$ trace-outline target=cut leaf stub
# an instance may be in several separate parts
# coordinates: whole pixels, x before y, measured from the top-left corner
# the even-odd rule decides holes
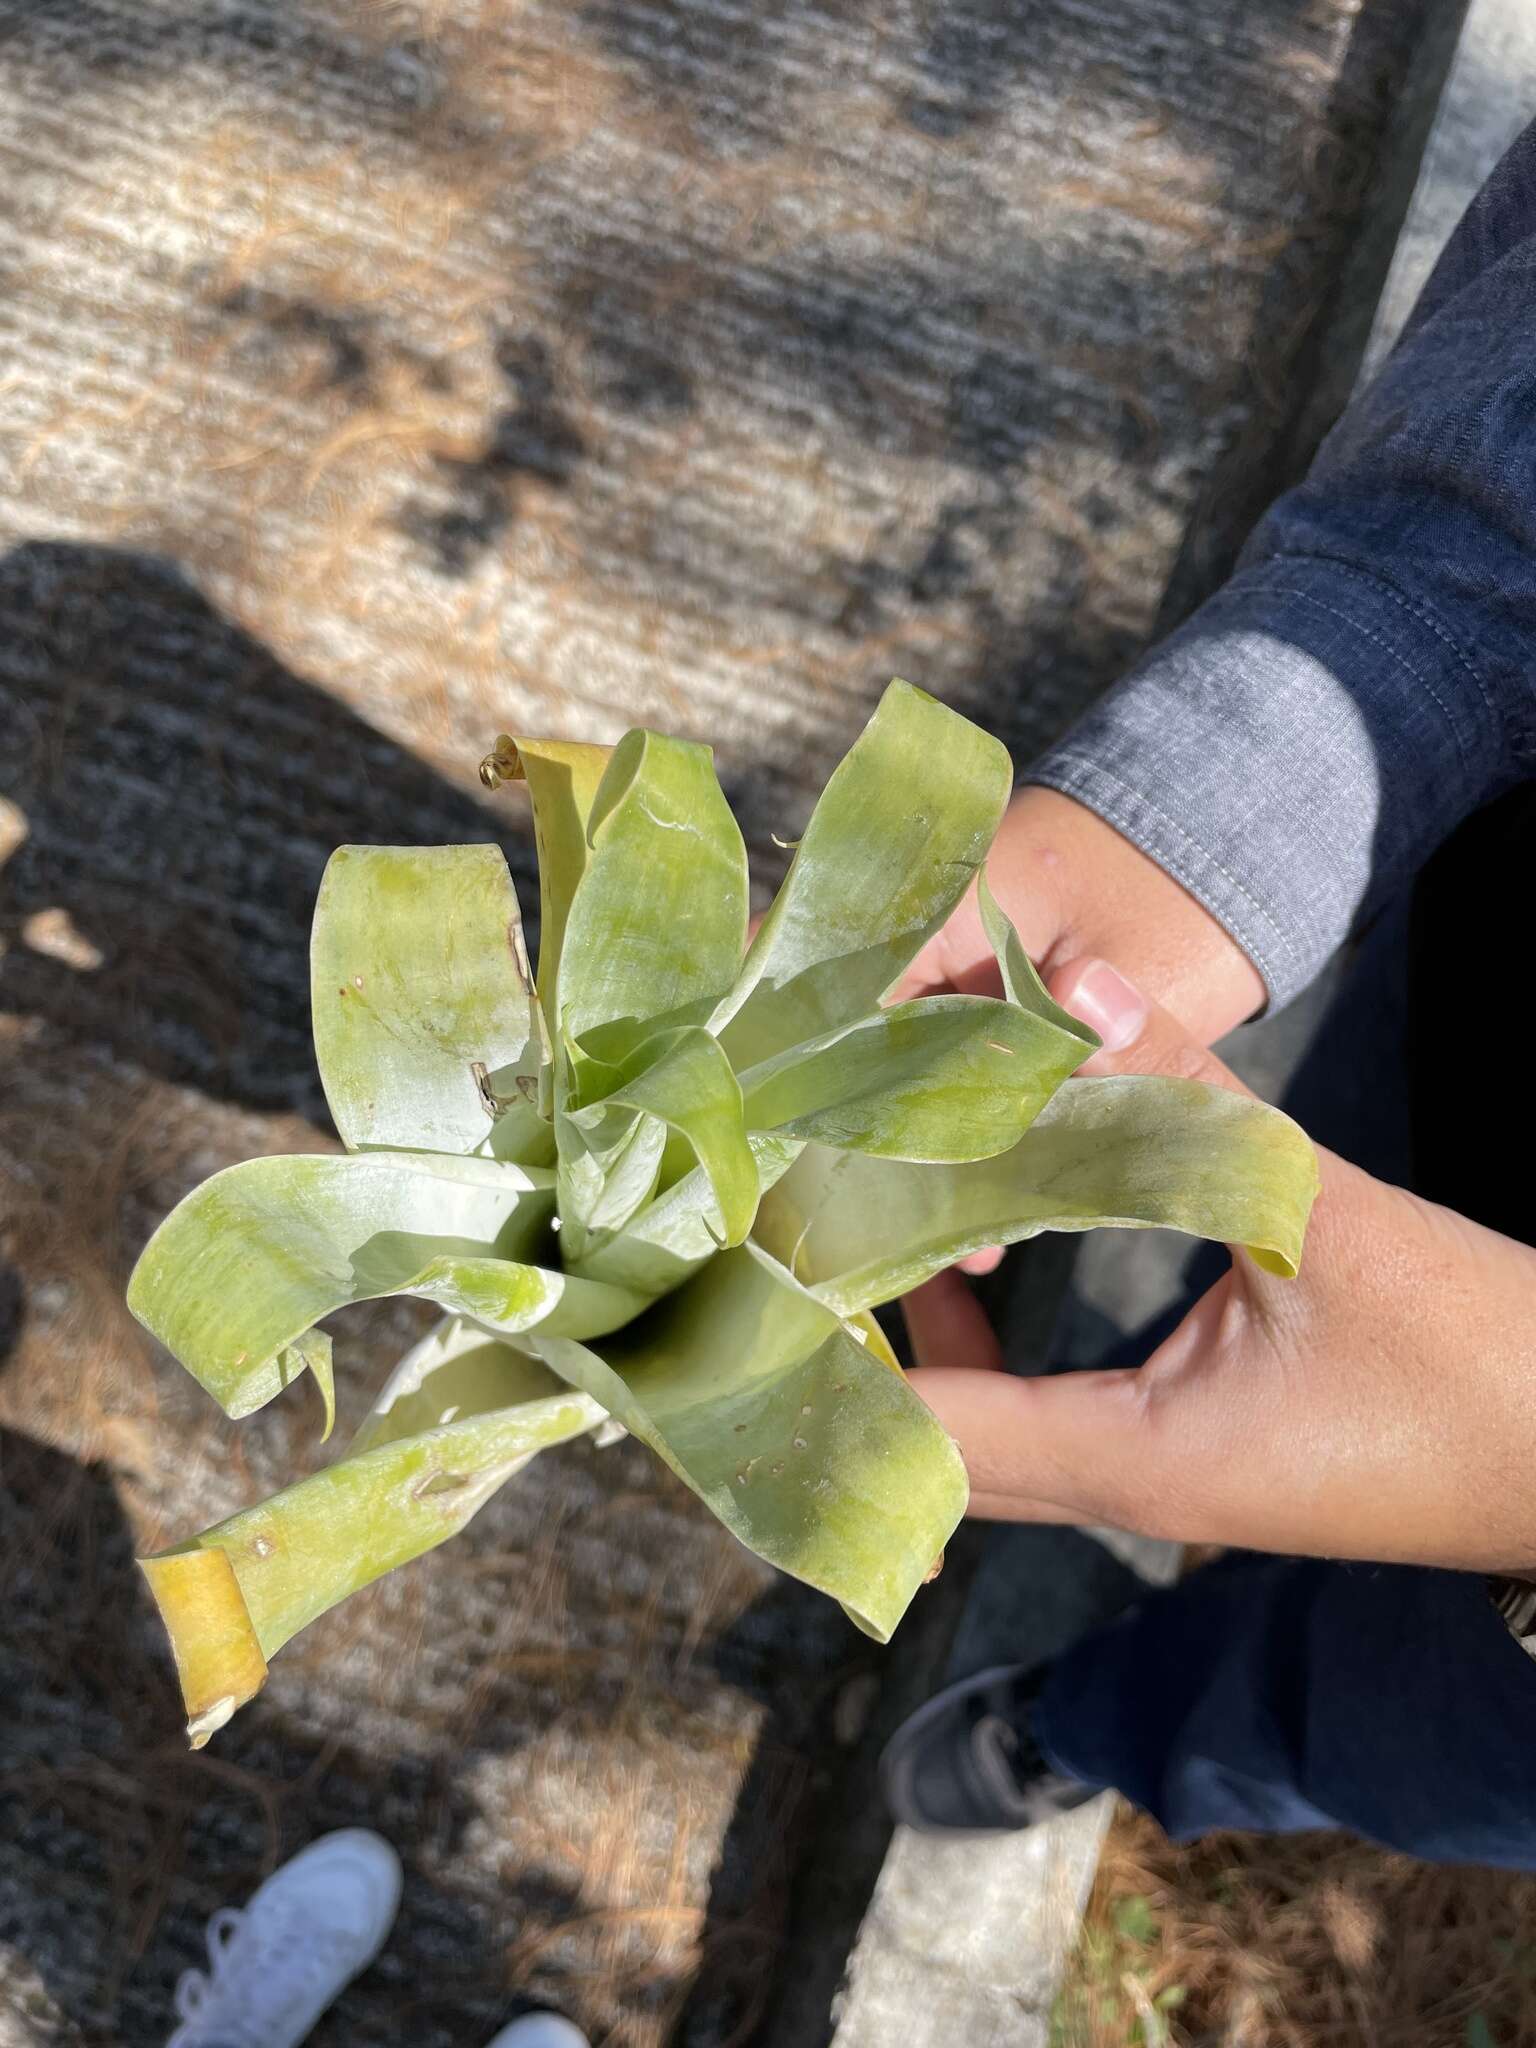
[[[346,1154],[253,1159],[196,1187],[158,1228],[130,1280],[129,1306],[232,1416],[250,1413],[307,1373],[334,1418],[330,1339],[316,1324],[340,1305],[395,1293],[437,1301],[446,1318],[391,1374],[346,1451],[319,1472],[143,1564],[174,1647],[194,1742],[202,1742],[257,1690],[282,1643],[339,1599],[450,1537],[534,1455],[579,1435],[622,1428],[646,1443],[743,1544],[841,1602],[860,1628],[887,1639],[965,1510],[966,1480],[956,1448],[908,1386],[869,1311],[968,1250],[1050,1229],[1169,1226],[1244,1243],[1278,1270],[1294,1270],[1317,1177],[1307,1139],[1275,1110],[1187,1082],[1070,1079],[1097,1040],[1051,1001],[983,880],[981,912],[1003,974],[1004,999],[940,996],[883,1008],[882,999],[976,876],[1008,797],[1012,769],[998,743],[918,690],[896,682],[821,797],[756,941],[746,949],[746,855],[705,747],[639,731],[612,748],[502,736],[483,779],[527,785],[541,863],[542,954],[530,978],[515,893],[498,847],[342,848],[326,869],[311,957],[317,1060]]]

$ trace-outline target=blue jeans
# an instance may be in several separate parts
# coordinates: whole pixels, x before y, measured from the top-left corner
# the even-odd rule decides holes
[[[1120,1790],[1180,1841],[1223,1827],[1273,1832],[1343,1827],[1426,1859],[1536,1869],[1536,1664],[1509,1634],[1474,1577],[1401,1567],[1355,1566],[1237,1555],[1201,1570],[1078,1643],[1054,1667],[1035,1710],[1034,1731],[1050,1763],[1071,1778]]]
[[[1141,1602],[1073,1647],[1054,1666],[1036,1707],[1035,1734],[1055,1768],[1092,1786],[1112,1786],[1153,1814],[1175,1840],[1226,1827],[1276,1832],[1341,1826],[1423,1858],[1536,1869],[1536,1663],[1509,1634],[1475,1575],[1233,1554]],[[1382,1176],[1407,1184],[1412,1177],[1409,1111],[1415,1099],[1407,1029],[1408,915],[1400,910],[1369,940],[1287,1096],[1287,1105],[1317,1137]],[[1435,972],[1478,953],[1464,925],[1473,891],[1442,890],[1458,929],[1429,936]],[[1205,1257],[1192,1263],[1192,1291],[1202,1291],[1222,1262]],[[1168,1325],[1141,1337],[1142,1356]],[[1528,1158],[1516,1132],[1510,1149]],[[1446,1104],[1444,1121],[1466,1111]]]

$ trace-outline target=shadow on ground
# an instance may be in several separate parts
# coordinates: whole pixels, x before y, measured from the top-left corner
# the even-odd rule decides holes
[[[503,841],[526,902],[534,903],[531,837],[508,832],[511,805],[494,818],[318,688],[290,672],[254,638],[220,614],[172,563],[129,551],[34,542],[0,560],[0,615],[7,623],[0,682],[10,740],[0,767],[0,794],[16,808],[10,830],[23,836],[5,866],[0,912],[0,1000],[7,1011],[43,1021],[55,1060],[69,1047],[106,1046],[157,1074],[254,1107],[324,1116],[309,1050],[307,937],[320,873],[336,844]]]
[[[196,1934],[211,1901],[241,1899],[279,1855],[333,1826],[379,1827],[403,1848],[408,1875],[402,1914],[380,1972],[404,2037],[423,2038],[499,1983],[507,1929],[490,1924],[473,1897],[427,1875],[429,1865],[452,1859],[477,1816],[474,1802],[456,1787],[452,1758],[389,1758],[337,1740],[319,1748],[263,1700],[219,1751],[190,1757],[179,1740],[176,1692],[109,1469],[79,1462],[16,1430],[0,1430],[0,1680],[8,1708],[0,1769],[0,1831],[9,1848],[0,1874],[0,1939],[35,1964],[48,1999],[90,2039],[148,2041],[171,2029],[169,1992],[178,1970],[201,1961]],[[519,1911],[557,1922],[579,1911],[579,1892],[555,1876],[524,1868],[516,1877]],[[378,1984],[339,2009],[328,2037],[345,2041],[380,1993]],[[55,1982],[51,1961],[66,1956],[71,1966]]]

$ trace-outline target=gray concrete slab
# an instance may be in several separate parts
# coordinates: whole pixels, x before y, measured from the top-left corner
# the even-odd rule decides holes
[[[1113,1801],[1098,1800],[1045,1826],[1014,1836],[949,1843],[897,1829],[858,1940],[836,2011],[836,2048],[883,2048],[897,2035],[912,2048],[940,2048],[961,2040],[981,2048],[1044,2048],[1062,1960],[1074,1937]],[[1099,1618],[1108,1618],[1134,1596],[1139,1578],[1088,1536],[1069,1529],[1018,1527],[991,1531],[953,1647],[946,1676],[963,1676],[997,1662],[1050,1657]]]
[[[901,1829],[892,1845],[851,1966],[849,1984],[838,2008],[835,2040],[839,2048],[886,2048],[895,2040],[914,2048],[1046,2048],[1062,1962],[1076,1935],[1114,1801],[1107,1795],[1068,1816],[1020,1834],[975,1842],[935,1843]]]

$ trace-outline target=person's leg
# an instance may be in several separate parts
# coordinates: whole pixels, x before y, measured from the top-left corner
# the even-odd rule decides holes
[[[1094,1786],[1113,1786],[1148,1811],[1178,1840],[1226,1826],[1276,1832],[1342,1826],[1425,1858],[1536,1868],[1536,1665],[1509,1634],[1474,1576],[1420,1570],[1240,1556],[1206,1567],[1082,1640],[1051,1667],[1030,1715],[1034,1737],[1052,1768]]]

